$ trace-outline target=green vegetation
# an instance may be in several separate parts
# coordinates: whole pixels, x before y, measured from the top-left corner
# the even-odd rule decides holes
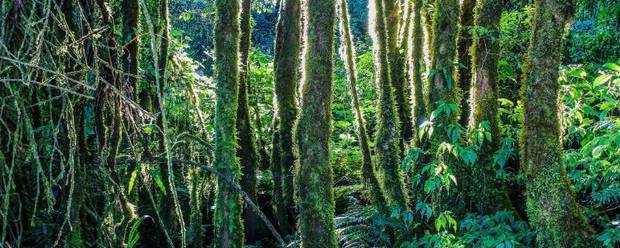
[[[444,248],[487,247],[620,247],[620,3],[616,0],[527,1],[505,0],[252,0],[73,0],[51,1],[24,0],[0,2],[0,247],[437,247]]]

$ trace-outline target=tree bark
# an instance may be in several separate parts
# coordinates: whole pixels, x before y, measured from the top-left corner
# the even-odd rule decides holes
[[[469,101],[470,97],[471,80],[472,76],[471,55],[472,37],[468,29],[472,26],[474,17],[474,9],[477,0],[463,0],[460,9],[460,27],[458,39],[458,62],[460,65],[457,69],[455,77],[458,81],[462,96],[460,106],[460,117],[459,121],[462,126],[467,126],[469,121],[470,105]],[[497,18],[501,17],[501,12],[495,13]]]
[[[284,234],[291,234],[294,230],[296,216],[294,206],[294,199],[293,172],[295,157],[293,150],[293,131],[294,123],[298,113],[297,106],[298,77],[301,35],[301,0],[282,0],[280,8],[280,14],[277,26],[275,45],[275,91],[277,102],[277,106],[279,121],[279,136],[280,164],[280,170],[275,173],[281,173],[282,184],[274,187],[282,187],[282,197],[284,209],[277,208],[278,215],[286,215],[287,223],[279,223]]]
[[[564,31],[573,15],[575,1],[545,0],[537,0],[534,6],[533,27],[529,50],[524,71],[522,94],[524,106],[524,120],[521,140],[522,158],[522,167],[525,171],[527,178],[527,211],[531,226],[536,230],[536,242],[538,247],[595,247],[600,245],[596,239],[592,229],[587,222],[579,205],[576,201],[567,173],[563,167],[560,122],[558,115],[559,108],[558,104],[559,76],[558,69],[560,65],[563,48]]]
[[[305,34],[305,46],[303,76],[304,80],[303,84],[300,115],[296,123],[295,138],[299,156],[295,170],[295,192],[299,202],[299,228],[302,248],[334,248],[338,246],[335,234],[335,208],[333,186],[333,176],[329,158],[329,145],[331,126],[331,107],[333,72],[334,26],[335,18],[335,0],[306,0],[306,18],[307,30]]]
[[[216,92],[217,99],[215,113],[215,159],[214,164],[216,169],[236,183],[239,183],[240,167],[236,157],[236,116],[238,107],[239,69],[239,35],[240,31],[239,16],[239,1],[216,0],[216,21],[214,30],[215,36],[215,70]],[[243,246],[244,234],[241,218],[242,210],[241,199],[237,193],[229,187],[224,179],[217,177],[217,194],[214,214],[216,247],[230,247],[239,248]]]
[[[390,77],[390,68],[388,60],[387,39],[387,34],[384,18],[383,0],[372,0],[369,7],[372,21],[372,34],[374,51],[375,67],[375,78],[378,91],[378,105],[377,116],[378,124],[376,134],[376,152],[378,165],[383,175],[383,187],[386,193],[387,198],[389,205],[396,205],[402,209],[407,208],[408,199],[404,189],[404,181],[400,165],[400,129],[398,113],[395,103]]]

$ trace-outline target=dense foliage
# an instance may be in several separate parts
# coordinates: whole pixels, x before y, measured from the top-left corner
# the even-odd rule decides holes
[[[278,22],[283,20],[283,6],[296,0],[255,0],[251,1],[251,38],[247,53],[247,67],[239,65],[244,44],[239,42],[241,1],[211,0],[67,0],[55,1],[19,0],[0,2],[0,243],[0,247],[300,247],[364,247],[543,247],[540,238],[547,227],[535,226],[532,211],[549,205],[532,206],[532,168],[525,164],[523,135],[526,126],[548,138],[547,128],[526,121],[527,91],[557,92],[557,113],[538,105],[543,113],[558,116],[558,130],[559,174],[566,174],[559,191],[575,201],[574,212],[587,227],[580,230],[591,247],[620,247],[620,2],[615,0],[545,1],[479,1],[472,24],[464,27],[458,20],[459,1],[449,0],[318,0],[300,1],[299,20],[299,46],[278,63],[280,33]],[[558,57],[559,68],[546,68],[560,76],[532,88],[527,75],[536,56],[531,45],[542,25],[531,25],[548,2],[572,2],[566,13],[566,33],[555,30],[561,38],[549,41],[564,45],[544,50]],[[463,118],[462,110],[475,111],[476,98],[465,98],[458,82],[469,81],[452,74],[463,68],[485,78],[494,78],[496,120]],[[240,149],[250,134],[255,153],[249,163],[256,164],[250,193],[243,173],[247,159]],[[399,111],[404,106],[426,110],[414,116],[410,140],[403,139]],[[471,49],[486,48],[488,53],[459,54],[458,37],[473,39]],[[484,21],[483,3],[501,4],[493,25]],[[474,60],[481,54],[494,54],[497,64],[480,69]],[[239,83],[246,74],[247,101],[239,100]],[[413,80],[419,76],[423,99],[415,100]],[[393,74],[402,76],[401,86],[392,86]],[[282,122],[284,107],[296,111]],[[418,58],[412,51],[416,41],[423,51]],[[361,140],[359,123],[363,124],[368,140]],[[278,75],[289,75],[288,82],[277,83]],[[237,118],[238,107],[248,112],[241,120]],[[394,92],[406,95],[401,103],[395,100]],[[384,203],[373,198],[373,190],[380,193]],[[365,158],[364,145],[371,151],[371,159]],[[346,51],[350,39],[351,56],[347,62]],[[379,184],[368,183],[369,176],[378,178]],[[243,132],[236,124],[240,120],[247,125]],[[466,57],[475,63],[461,63],[460,57]],[[282,98],[282,92],[289,92],[293,99]],[[351,37],[343,41],[346,27]],[[420,35],[413,35],[417,21]],[[347,15],[346,25],[339,23]]]

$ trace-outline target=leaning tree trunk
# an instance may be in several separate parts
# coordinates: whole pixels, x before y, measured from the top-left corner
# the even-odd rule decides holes
[[[491,214],[499,208],[505,206],[508,201],[502,195],[502,185],[495,185],[495,175],[493,155],[499,147],[500,133],[497,114],[498,112],[497,65],[499,58],[499,25],[501,14],[505,3],[501,0],[478,0],[475,9],[474,24],[476,28],[483,28],[489,31],[482,34],[475,33],[472,38],[471,55],[472,76],[471,85],[471,111],[470,128],[477,128],[484,123],[488,123],[491,135],[491,141],[484,140],[480,148],[478,161],[471,171],[471,180],[468,181],[467,194],[473,210],[480,214]]]
[[[239,86],[238,99],[239,103],[237,111],[237,125],[238,142],[237,155],[240,160],[242,176],[240,181],[241,187],[249,196],[253,202],[257,203],[256,182],[256,172],[260,160],[256,144],[254,132],[250,118],[248,99],[248,93],[249,71],[248,57],[251,46],[251,0],[241,0],[241,13],[240,24],[241,34],[239,46],[240,58]],[[245,236],[248,243],[253,243],[261,238],[262,223],[250,206],[246,204],[243,211],[243,217],[245,230]]]
[[[369,144],[369,138],[365,126],[365,121],[361,110],[358,93],[357,82],[357,76],[355,60],[355,50],[352,38],[349,21],[348,5],[346,0],[339,0],[338,7],[340,22],[340,26],[341,56],[345,64],[347,79],[349,81],[352,99],[352,105],[356,120],[356,125],[360,147],[362,154],[362,170],[363,182],[369,193],[370,199],[372,204],[381,210],[386,210],[386,204],[384,196],[375,171]]]
[[[562,162],[562,150],[558,100],[558,71],[561,61],[564,31],[573,14],[575,1],[545,0],[537,0],[534,5],[532,33],[524,75],[522,94],[524,105],[524,115],[523,130],[521,140],[522,157],[521,161],[527,177],[527,212],[531,225],[536,231],[536,242],[539,247],[596,247],[597,241],[591,228],[584,217],[581,208],[575,200],[575,195],[571,188],[570,182]]]
[[[333,177],[329,159],[329,143],[331,127],[331,107],[333,72],[333,62],[335,6],[334,0],[307,0],[306,15],[305,19],[307,27],[305,34],[305,46],[303,76],[304,80],[303,85],[300,116],[296,123],[295,136],[299,157],[295,170],[295,193],[299,200],[299,228],[302,248],[333,248],[337,247],[335,232],[335,207],[333,191]]]
[[[239,16],[239,1],[216,0],[216,21],[214,30],[215,36],[215,61],[216,99],[215,116],[215,168],[234,182],[239,182],[240,168],[236,156],[236,117],[238,105],[239,59],[239,35],[240,31]],[[218,177],[217,182],[217,194],[214,214],[216,247],[230,247],[239,248],[243,246],[243,224],[241,220],[242,207],[239,195],[227,185],[226,180]]]
[[[408,200],[405,192],[403,175],[400,166],[400,127],[398,114],[394,99],[392,86],[390,82],[390,69],[387,55],[387,41],[384,17],[383,0],[373,0],[369,2],[372,15],[372,34],[374,51],[375,67],[375,78],[378,90],[378,102],[379,108],[377,112],[378,125],[376,133],[376,151],[378,166],[383,174],[383,187],[386,193],[389,204],[396,205],[402,209],[407,208]]]
[[[463,0],[460,9],[460,27],[458,39],[458,63],[460,63],[459,67],[457,67],[456,76],[458,80],[462,95],[461,99],[460,108],[461,112],[459,121],[462,126],[467,126],[469,119],[470,105],[469,100],[472,74],[471,59],[471,55],[472,37],[468,29],[473,25],[474,13],[474,9],[477,0]],[[498,19],[501,15],[501,12],[494,13]]]
[[[277,206],[277,215],[282,215],[281,220],[286,220],[286,223],[279,223],[283,233],[287,234],[291,234],[294,228],[296,216],[294,206],[293,170],[295,158],[293,151],[293,126],[298,113],[297,106],[297,93],[300,48],[301,34],[301,0],[285,0],[281,2],[279,21],[278,19],[275,46],[275,91],[277,102],[277,106],[279,121],[279,143],[273,146],[279,145],[280,154],[280,169],[275,172],[281,174],[281,185],[275,185],[275,187],[282,187],[282,203]]]

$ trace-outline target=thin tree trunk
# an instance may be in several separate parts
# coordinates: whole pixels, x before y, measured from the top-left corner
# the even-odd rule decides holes
[[[365,187],[367,188],[372,204],[382,210],[386,210],[386,204],[384,196],[375,171],[369,144],[369,138],[365,126],[366,125],[363,114],[361,110],[358,93],[357,82],[357,76],[355,60],[355,49],[352,38],[349,21],[348,5],[346,0],[339,0],[338,6],[340,21],[340,26],[341,56],[344,62],[348,81],[349,81],[352,99],[352,105],[356,120],[356,125],[358,137],[362,154],[362,175]]]
[[[400,122],[400,128],[399,130],[402,140],[399,140],[400,152],[404,152],[404,144],[411,139],[412,133],[411,113],[410,102],[410,88],[406,79],[405,69],[406,65],[405,60],[406,50],[402,54],[401,49],[406,47],[399,46],[399,34],[401,17],[399,0],[383,0],[384,6],[384,14],[386,26],[386,36],[387,54],[391,84]]]
[[[279,223],[284,235],[293,233],[296,216],[294,206],[293,170],[295,158],[293,150],[293,126],[298,113],[297,106],[298,77],[301,35],[301,0],[284,0],[281,2],[279,19],[277,25],[275,45],[275,91],[277,102],[277,106],[279,121],[279,129],[280,170],[282,184],[274,187],[282,187],[282,200],[284,209],[277,209],[277,215],[286,215],[287,223]]]
[[[386,34],[384,13],[383,6],[383,0],[372,0],[369,7],[373,26],[372,35],[373,41],[375,65],[375,76],[378,92],[378,102],[379,108],[377,112],[378,125],[376,133],[376,151],[378,166],[383,174],[383,187],[386,193],[387,198],[389,205],[396,205],[404,209],[407,207],[408,200],[404,188],[404,181],[402,172],[400,168],[400,129],[398,113],[394,100],[393,91],[390,78],[390,69],[387,54]]]
[[[563,48],[564,31],[573,15],[575,1],[548,0],[544,1],[538,0],[534,5],[532,33],[524,75],[522,94],[524,105],[524,117],[521,141],[522,157],[521,161],[527,177],[527,212],[531,225],[536,231],[536,242],[538,247],[594,247],[600,245],[596,239],[592,229],[587,222],[579,205],[576,201],[567,173],[563,167],[560,122],[558,115],[559,108],[558,104],[559,76],[558,69],[560,65]]]
[[[460,27],[458,39],[458,63],[462,64],[458,66],[455,77],[458,80],[462,95],[460,106],[460,122],[462,126],[467,126],[469,120],[470,110],[470,105],[469,101],[472,73],[471,61],[472,63],[471,55],[472,37],[468,29],[472,26],[474,17],[474,9],[477,0],[463,0],[460,9]],[[501,15],[501,12],[494,13],[498,19]]]
[[[237,184],[240,176],[240,168],[236,156],[236,117],[238,105],[239,59],[239,35],[240,31],[239,16],[239,1],[216,0],[215,49],[215,67],[216,93],[217,97],[215,113],[215,157],[214,166],[224,175],[230,178]],[[216,247],[229,247],[238,248],[242,247],[244,238],[241,217],[242,212],[241,199],[237,193],[229,187],[224,179],[218,177],[214,219],[215,223],[215,237]]]
[[[425,62],[423,53],[424,43],[422,20],[422,0],[413,0],[413,21],[412,34],[411,63],[412,63],[410,72],[411,72],[413,103],[412,119],[413,125],[413,145],[418,146],[419,144],[417,136],[417,129],[423,122],[426,115],[426,108],[424,99],[422,74],[425,67]]]
[[[240,183],[242,188],[248,195],[253,202],[257,203],[256,182],[256,171],[259,165],[260,160],[256,144],[255,136],[250,117],[248,98],[249,67],[248,58],[251,46],[251,0],[241,0],[241,6],[240,29],[241,31],[239,49],[240,54],[239,91],[238,99],[239,103],[237,111],[237,128],[238,142],[237,155],[240,160],[241,171],[242,175]],[[243,218],[247,243],[253,243],[259,240],[264,234],[261,221],[249,205],[245,204],[243,212]]]

